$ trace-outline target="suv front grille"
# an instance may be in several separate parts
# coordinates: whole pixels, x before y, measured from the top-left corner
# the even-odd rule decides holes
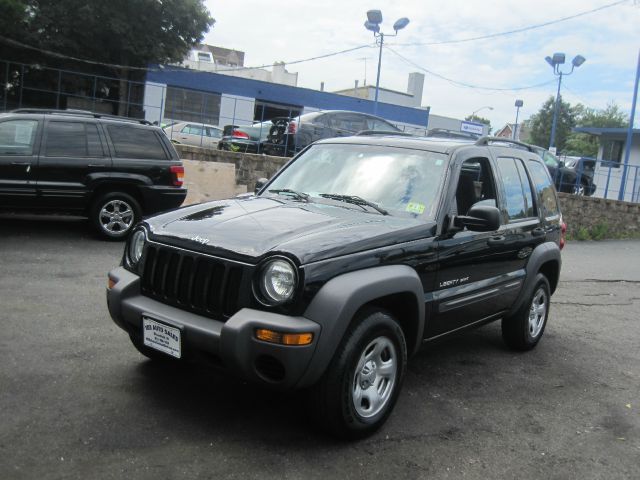
[[[163,246],[147,244],[141,286],[142,294],[164,303],[217,319],[226,320],[238,310],[239,298],[243,276],[243,267],[235,263]]]

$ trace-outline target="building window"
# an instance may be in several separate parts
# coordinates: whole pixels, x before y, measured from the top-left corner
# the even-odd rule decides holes
[[[602,152],[602,159],[605,166],[616,168],[619,168],[621,163],[622,154],[624,147],[624,141],[620,140],[604,140],[602,144],[603,151]]]
[[[196,52],[197,61],[202,62],[207,62],[212,63],[213,61],[212,54],[209,52]]]
[[[214,125],[218,125],[220,113],[221,95],[218,94],[180,88],[167,87],[164,118],[169,120],[201,123]]]

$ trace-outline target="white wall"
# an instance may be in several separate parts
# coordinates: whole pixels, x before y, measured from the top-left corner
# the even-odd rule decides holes
[[[594,182],[597,187],[594,196],[604,198],[606,193],[606,198],[613,199],[617,199],[621,184],[624,169],[623,167],[625,151],[622,152],[621,164],[619,168],[611,168],[598,163],[594,175]],[[640,135],[635,134],[632,138],[632,145],[630,153],[629,162],[627,170],[624,200],[629,201],[635,200],[637,203],[640,199]],[[598,160],[603,160],[603,150],[602,145],[607,137],[603,136],[600,139],[600,145],[598,153]],[[634,192],[634,182],[636,187]]]
[[[167,85],[151,82],[146,82],[145,85],[143,111],[144,109],[145,119],[151,122],[157,122],[161,124],[163,120],[164,106],[166,99],[166,93]]]
[[[219,125],[221,127],[228,124],[243,125],[250,125],[254,122],[255,100],[254,98],[223,94],[221,98]]]

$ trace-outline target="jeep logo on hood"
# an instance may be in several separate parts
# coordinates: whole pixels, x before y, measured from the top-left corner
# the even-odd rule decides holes
[[[191,237],[190,240],[195,241],[204,245],[208,244],[210,241],[210,239],[205,238],[199,236],[199,235],[195,235]]]

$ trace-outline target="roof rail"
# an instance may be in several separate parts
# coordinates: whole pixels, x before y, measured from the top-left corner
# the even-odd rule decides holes
[[[373,130],[361,130],[354,135],[357,136],[374,136],[378,135],[391,136],[407,136],[411,137],[415,136],[407,132],[388,130],[389,131]]]
[[[499,143],[503,143],[515,145],[525,149],[530,152],[535,152],[530,145],[519,141],[510,139],[503,137],[483,136],[476,141],[475,145],[482,146],[487,146],[491,144]]]
[[[21,108],[10,111],[10,113],[33,114],[50,114],[61,115],[84,116],[99,118],[109,119],[139,123],[145,125],[152,125],[152,123],[144,119],[139,119],[114,115],[97,113],[86,110],[74,109],[67,109],[63,110],[57,109],[35,108]]]

